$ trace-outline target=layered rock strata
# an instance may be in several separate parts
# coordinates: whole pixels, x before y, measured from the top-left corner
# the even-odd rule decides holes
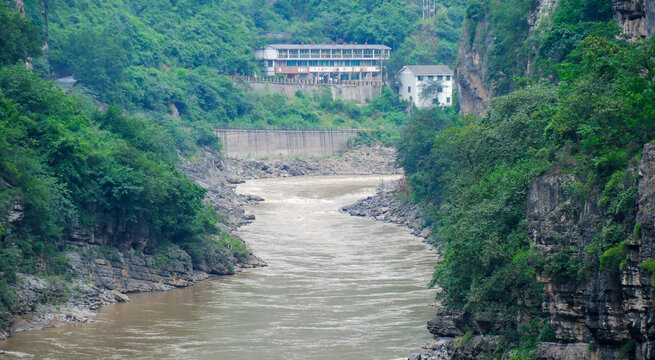
[[[581,359],[608,360],[626,356],[633,359],[655,359],[655,289],[653,285],[654,274],[642,266],[645,261],[655,259],[655,144],[646,144],[638,170],[637,214],[634,220],[635,235],[626,240],[623,260],[619,269],[603,269],[596,267],[580,280],[543,276],[537,278],[544,286],[541,309],[555,335],[556,341],[540,343],[535,350],[536,359]],[[598,206],[598,193],[580,197],[572,194],[570,185],[577,181],[573,176],[550,173],[534,179],[531,183],[526,203],[527,229],[532,241],[532,245],[545,259],[564,250],[584,263],[585,259],[584,247],[593,242],[608,218]],[[441,309],[436,317],[428,323],[428,330],[436,336],[435,341],[427,345],[427,359],[477,359],[482,354],[491,354],[482,346],[501,333],[496,329],[480,328],[480,320],[465,312],[448,311]],[[466,332],[474,330],[465,345],[457,342]]]
[[[655,32],[655,0],[612,0],[612,9],[615,17],[622,29],[622,32],[630,37],[633,41],[637,39],[652,36]]]

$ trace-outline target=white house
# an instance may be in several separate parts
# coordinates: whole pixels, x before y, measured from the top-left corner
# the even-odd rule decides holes
[[[453,72],[448,66],[442,65],[407,65],[402,68],[398,74],[398,78],[400,83],[399,93],[402,98],[411,101],[419,108],[428,108],[436,105],[443,106],[452,106]]]

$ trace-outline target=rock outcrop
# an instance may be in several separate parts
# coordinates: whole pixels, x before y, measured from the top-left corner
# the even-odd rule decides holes
[[[360,200],[353,204],[344,207],[339,210],[354,216],[370,217],[378,221],[396,224],[411,229],[416,236],[427,237],[429,230],[422,228],[423,220],[421,216],[421,212],[417,205],[408,201],[401,201],[399,198],[405,180],[379,185],[375,195]]]
[[[480,19],[467,19],[461,35],[455,72],[455,83],[460,109],[465,114],[483,115],[487,110],[488,102],[494,94],[493,84],[488,80],[489,72],[487,58],[495,40],[494,30],[487,18],[490,14],[480,14]],[[633,41],[642,38],[652,36],[655,32],[655,0],[612,0],[613,15],[621,27],[624,34],[628,35]],[[532,10],[527,17],[530,35],[540,26],[557,7],[558,0],[535,0]],[[534,54],[538,51],[536,47],[532,49],[533,55],[524,56],[525,68],[521,71],[527,76],[534,75]],[[468,26],[469,22],[474,22],[476,26]]]
[[[494,84],[488,79],[489,75],[505,77],[505,74],[489,74],[488,58],[496,40],[494,33],[496,31],[488,18],[490,14],[477,14],[478,19],[466,19],[460,41],[455,72],[455,83],[461,113],[481,116],[485,114],[488,108],[488,102],[494,95]],[[551,14],[558,4],[558,0],[535,0],[532,9],[527,18],[530,34]],[[528,56],[522,56],[520,62],[524,62],[524,68],[521,72],[530,76],[535,71],[533,62],[537,49],[533,48],[533,54]],[[474,22],[476,26],[468,26]]]
[[[528,17],[528,23],[530,27],[530,32],[533,32],[552,11],[554,10],[558,3],[558,0],[535,0],[535,9]]]
[[[652,36],[655,32],[655,0],[612,0],[612,8],[615,18],[621,27],[623,33],[627,35],[633,40],[640,38]]]
[[[646,144],[638,171],[637,218],[627,220],[629,224],[635,224],[635,235],[626,240],[623,261],[618,269],[605,269],[592,265],[582,279],[559,278],[555,275],[540,274],[537,279],[544,284],[541,311],[554,333],[556,341],[540,343],[535,350],[537,359],[617,359],[622,356],[633,359],[655,359],[655,289],[653,285],[654,274],[640,265],[655,258],[655,144]],[[526,203],[527,229],[534,248],[546,259],[562,252],[582,263],[586,261],[583,249],[592,243],[609,219],[598,206],[599,195],[593,192],[583,197],[575,194],[571,186],[576,180],[573,176],[549,173],[532,180]],[[468,340],[479,353],[484,351],[478,346],[485,337],[499,335],[497,329],[480,329],[479,320],[464,312],[442,311],[428,323],[428,328],[438,339],[427,347],[434,354],[449,354],[445,357],[426,357],[437,359],[448,359],[456,355],[461,359],[475,359],[469,345],[456,346],[455,339],[472,330]]]
[[[466,25],[464,27],[460,41],[454,79],[461,112],[465,114],[483,115],[486,111],[486,104],[490,99],[492,95],[492,89],[490,85],[485,82],[487,70],[486,58],[489,47],[493,41],[493,37],[482,38],[484,30],[487,26],[486,21],[481,21],[474,30],[476,34],[471,34],[471,30]]]

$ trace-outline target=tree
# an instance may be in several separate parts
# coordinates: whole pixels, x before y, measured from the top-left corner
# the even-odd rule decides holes
[[[438,94],[443,91],[443,85],[442,81],[436,80],[428,80],[420,85],[420,89],[419,98],[423,103],[427,102],[431,102],[438,105]]]
[[[29,20],[22,18],[17,12],[9,12],[4,3],[0,3],[0,66],[14,64],[20,61],[24,61],[28,57],[33,57],[41,54],[41,46],[43,39],[39,32],[38,28],[32,26]]]

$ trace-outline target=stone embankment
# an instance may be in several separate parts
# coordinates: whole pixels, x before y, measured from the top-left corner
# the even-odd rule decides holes
[[[404,180],[383,184],[379,186],[375,195],[366,198],[358,201],[353,204],[344,207],[340,210],[353,216],[371,217],[376,220],[399,225],[411,229],[414,235],[426,238],[430,232],[428,228],[422,229],[423,222],[420,210],[417,205],[409,201],[407,197],[407,193],[404,189]]]

